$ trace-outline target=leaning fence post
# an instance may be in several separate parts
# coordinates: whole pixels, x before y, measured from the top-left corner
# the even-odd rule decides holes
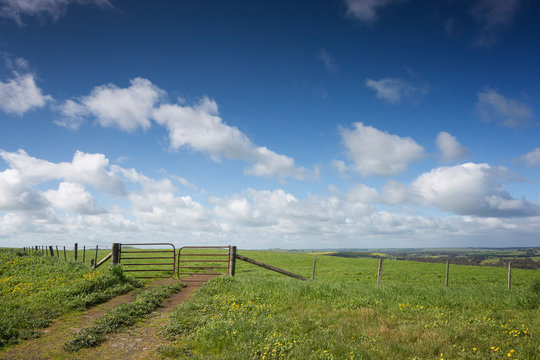
[[[508,290],[512,289],[511,288],[511,263],[509,260],[508,265]]]
[[[317,254],[315,254],[313,266],[312,275],[312,280],[316,279],[315,278],[316,265],[317,259]]]
[[[74,260],[77,261],[78,255],[78,245],[76,242],[74,245]]]
[[[378,273],[377,286],[381,285],[380,284],[382,274],[383,260],[384,259],[380,258],[379,261]]]
[[[445,287],[448,287],[449,279],[449,259],[447,259],[446,262],[446,276]]]
[[[119,260],[120,244],[118,243],[113,243],[112,246],[112,260],[111,258],[112,265],[116,265],[119,264]]]

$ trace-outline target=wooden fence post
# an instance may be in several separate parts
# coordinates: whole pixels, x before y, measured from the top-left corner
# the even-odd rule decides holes
[[[74,260],[77,261],[78,255],[78,245],[76,242],[74,245]]]
[[[90,268],[93,269],[95,268],[95,261],[92,257],[90,260]]]
[[[511,288],[511,263],[509,260],[508,265],[508,290],[512,289]]]
[[[448,287],[449,279],[449,259],[447,259],[446,262],[446,276],[445,287]]]
[[[59,253],[58,246],[56,246],[56,252],[58,259],[59,257]]]
[[[83,260],[82,260],[84,264],[85,262],[85,246],[83,246]]]
[[[49,246],[49,250],[51,258],[52,257],[54,257],[54,253],[53,246]]]
[[[312,274],[312,280],[316,279],[315,278],[316,264],[317,259],[317,255],[315,255],[314,260]]]
[[[119,264],[120,243],[113,243],[112,248],[112,259],[111,261],[113,266]]]
[[[378,273],[377,286],[379,286],[381,281],[382,272],[383,264],[383,259],[381,258],[380,257],[379,262]]]
[[[228,275],[233,276],[234,278],[235,274],[236,260],[237,254],[236,256],[237,248],[236,246],[230,246],[229,251],[229,270]]]
[[[65,262],[67,262],[67,259],[66,248],[67,247],[63,246],[64,258]]]
[[[96,245],[96,249],[95,253],[94,264],[97,264],[98,250],[98,245]]]

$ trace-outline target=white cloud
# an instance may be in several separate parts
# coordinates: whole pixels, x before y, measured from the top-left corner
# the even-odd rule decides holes
[[[473,6],[471,13],[476,22],[481,26],[480,30],[476,36],[473,45],[480,47],[489,47],[495,44],[499,39],[501,32],[511,27],[514,21],[522,1],[520,0],[477,0]]]
[[[466,163],[450,167],[439,167],[419,176],[410,186],[412,192],[422,204],[434,206],[446,211],[450,211],[462,215],[472,215],[484,217],[503,217],[540,215],[540,210],[537,206],[522,199],[513,199],[498,179],[509,172],[503,168],[494,168],[486,164]]]
[[[508,171],[485,164],[471,164],[437,169],[422,175],[408,187],[390,180],[380,192],[376,189],[360,183],[343,193],[331,185],[328,196],[312,195],[302,200],[282,189],[266,190],[248,189],[228,196],[209,198],[214,208],[208,208],[188,195],[179,193],[171,178],[154,179],[135,170],[113,165],[105,169],[120,181],[128,194],[121,198],[109,197],[108,201],[114,203],[106,211],[99,208],[92,193],[82,183],[60,177],[59,185],[51,185],[51,170],[73,178],[69,167],[78,161],[55,164],[46,160],[30,158],[21,151],[16,153],[1,153],[11,167],[0,173],[0,237],[8,239],[7,246],[33,243],[56,244],[71,244],[74,238],[84,245],[97,244],[110,246],[110,242],[147,242],[159,240],[179,245],[200,244],[234,244],[243,248],[265,248],[276,247],[299,248],[350,247],[471,246],[470,238],[475,237],[474,245],[508,245],[508,235],[521,239],[517,245],[535,244],[540,226],[538,207],[524,200],[510,197],[498,180]],[[403,206],[415,203],[450,211],[461,215],[427,216]],[[89,169],[85,174],[97,173]]]
[[[344,0],[347,7],[347,15],[364,22],[368,24],[371,24],[377,20],[377,11],[381,8],[400,1],[401,0]]]
[[[112,7],[111,3],[107,0],[0,0],[0,17],[12,18],[18,25],[23,25],[22,18],[24,16],[30,16],[43,17],[50,16],[55,21],[59,19],[66,11],[68,5],[74,3],[80,4],[93,3],[101,7]]]
[[[22,75],[15,71],[14,70],[12,78],[5,82],[0,81],[0,109],[7,113],[12,113],[20,115],[34,108],[40,108],[53,99],[50,95],[44,95],[41,89],[37,87],[33,75],[29,73]]]
[[[395,205],[409,203],[411,200],[412,195],[410,189],[406,185],[394,180],[389,180],[382,188],[382,194],[383,192],[382,198],[384,203]]]
[[[365,126],[361,121],[353,124],[354,129],[351,130],[342,128],[340,132],[349,157],[353,160],[353,164],[352,168],[357,172],[364,176],[372,175],[383,176],[395,175],[405,171],[409,163],[423,157],[425,149],[410,138],[404,138],[381,131],[370,126]]]
[[[79,103],[71,100],[66,101],[60,109],[65,118],[57,122],[60,125],[72,128],[79,128],[83,117],[90,114],[96,117],[99,124],[104,127],[117,127],[124,131],[133,132],[140,128],[147,129],[151,126],[150,118],[155,104],[165,95],[165,92],[154,85],[148,79],[136,78],[130,81],[130,86],[126,88],[119,88],[112,84],[95,87],[89,95],[82,98]]]
[[[423,98],[429,91],[429,87],[427,84],[419,85],[414,85],[403,79],[387,77],[379,80],[366,79],[366,86],[376,91],[377,98],[384,100],[392,104],[398,104],[404,101],[415,103]]]
[[[0,211],[17,211],[21,210],[26,211],[42,211],[47,205],[47,201],[39,192],[34,190],[25,180],[21,173],[15,169],[6,169],[0,173]]]
[[[316,179],[319,175],[318,169],[311,170],[296,166],[293,158],[275,152],[263,146],[257,146],[242,132],[235,127],[227,125],[219,115],[217,102],[204,96],[197,104],[190,106],[182,102],[177,104],[159,103],[165,96],[165,91],[154,85],[148,79],[136,78],[131,81],[131,86],[127,88],[119,88],[112,84],[95,87],[90,94],[77,101],[68,100],[58,109],[64,118],[54,123],[72,129],[78,129],[88,116],[94,116],[100,125],[106,127],[117,127],[124,131],[133,132],[139,128],[148,129],[151,125],[151,119],[168,130],[171,147],[175,149],[186,147],[205,153],[218,162],[223,158],[242,161],[252,165],[244,173],[259,176],[272,176],[282,180],[288,177],[294,177],[298,179]]]
[[[437,136],[436,141],[436,145],[440,153],[440,157],[442,162],[447,163],[455,162],[463,160],[470,154],[469,150],[463,146],[457,141],[455,137],[450,134],[446,132],[442,131]]]
[[[12,153],[4,151],[0,151],[0,155],[9,165],[12,169],[16,170],[25,181],[31,185],[38,184],[50,180],[60,179],[69,182],[78,183],[91,186],[115,194],[120,195],[125,194],[124,184],[119,177],[107,169],[109,165],[108,159],[102,154],[90,154],[77,151],[74,156],[71,162],[65,162],[55,163],[29,156],[24,150],[19,150],[18,152]]]
[[[131,190],[127,197],[131,202],[131,214],[143,225],[146,230],[152,229],[158,231],[165,229],[185,229],[207,230],[214,227],[210,212],[205,209],[201,204],[195,201],[189,196],[182,196],[178,195],[178,190],[169,179],[155,180],[137,172],[135,169],[124,169],[118,166],[113,166],[113,171],[121,176],[127,181],[139,185],[140,189]]]
[[[321,49],[318,54],[317,56],[323,63],[328,71],[333,73],[337,72],[337,66],[333,57],[326,49]]]
[[[249,140],[247,136],[235,127],[230,126],[224,123],[218,112],[218,107],[215,101],[204,97],[199,103],[193,106],[177,104],[163,104],[153,112],[153,117],[157,123],[168,128],[171,146],[176,149],[186,146],[209,155],[215,161],[219,161],[222,157],[232,160],[238,160],[253,164],[251,168],[247,169],[246,173],[259,176],[274,176],[281,179],[291,176],[300,179],[318,176],[316,172],[312,172],[302,167],[296,167],[293,158],[279,154],[264,147],[258,147]]]
[[[528,105],[518,100],[513,99],[509,99],[492,89],[488,88],[486,90],[478,92],[478,98],[475,109],[483,119],[485,122],[495,121],[507,127],[513,127],[528,124],[533,117],[533,111]]]
[[[525,161],[526,164],[531,167],[538,166],[540,165],[540,148],[535,148],[534,150],[528,153],[522,157],[523,161]]]
[[[75,183],[65,182],[61,182],[57,190],[49,190],[44,193],[45,197],[55,208],[71,212],[76,212],[84,214],[96,214],[104,211],[97,206],[96,201],[90,193],[84,189],[84,186]]]
[[[71,130],[75,130],[79,129],[84,122],[86,116],[90,114],[90,112],[87,107],[83,105],[72,100],[67,100],[60,106],[56,108],[62,115],[62,118],[54,121],[57,125],[65,127]]]

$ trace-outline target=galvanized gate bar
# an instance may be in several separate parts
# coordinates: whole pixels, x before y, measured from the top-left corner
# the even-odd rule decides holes
[[[137,278],[170,278],[176,273],[176,250],[173,244],[169,243],[121,243],[119,250],[119,262],[124,266],[144,266],[149,268],[139,269],[124,269],[123,272],[154,272],[165,273],[164,275],[144,276],[134,276]],[[124,246],[170,246],[172,250],[152,249],[123,250]],[[150,256],[154,253],[172,253],[172,256]],[[142,256],[130,256],[124,257],[123,254],[142,254]],[[158,260],[155,262],[148,262],[143,260]],[[162,259],[169,260],[169,262],[160,262]],[[163,266],[167,266],[167,268],[162,268]],[[135,262],[137,261],[144,261],[142,262]],[[149,256],[143,256],[148,254]]]
[[[178,250],[178,276],[179,280],[182,276],[195,275],[224,275],[230,273],[230,264],[231,250],[230,246],[184,246]],[[211,253],[204,252],[198,253],[184,253],[181,251],[189,249],[196,250],[225,249],[229,251],[220,253],[215,252]],[[200,270],[200,272],[183,272],[183,269],[193,269]],[[207,264],[204,263],[224,263],[228,263],[227,266],[223,266]],[[214,272],[218,269],[226,269],[226,272]],[[182,265],[182,263],[191,263],[187,265]],[[195,263],[202,263],[196,267]],[[213,257],[213,259],[209,259],[208,257]],[[185,282],[190,280],[184,279]],[[227,257],[226,261],[223,257]]]

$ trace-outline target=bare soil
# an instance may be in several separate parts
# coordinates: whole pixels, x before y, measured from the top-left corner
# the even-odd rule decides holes
[[[94,307],[86,311],[68,314],[58,319],[49,327],[43,330],[42,336],[8,348],[0,353],[0,359],[40,360],[45,359],[97,359],[102,360],[115,359],[161,359],[156,350],[159,346],[169,343],[163,333],[170,313],[176,307],[193,296],[194,292],[207,281],[212,278],[208,276],[193,276],[182,279],[187,286],[166,300],[161,307],[140,322],[122,332],[108,335],[108,340],[98,347],[82,350],[76,353],[68,353],[62,348],[66,341],[78,331],[84,327],[91,325],[94,320],[121,303],[132,301],[139,291],[135,291],[115,298],[106,303]],[[179,281],[174,279],[163,279],[152,282],[150,286],[172,283]]]

